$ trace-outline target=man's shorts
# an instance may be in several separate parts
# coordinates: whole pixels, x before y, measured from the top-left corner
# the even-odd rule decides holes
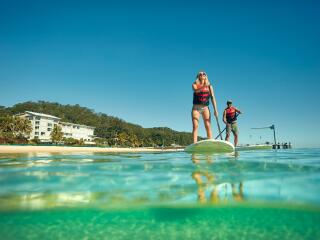
[[[238,129],[237,122],[234,122],[230,124],[228,123],[226,126],[226,130],[227,134],[230,134],[231,130],[234,134],[238,134]]]

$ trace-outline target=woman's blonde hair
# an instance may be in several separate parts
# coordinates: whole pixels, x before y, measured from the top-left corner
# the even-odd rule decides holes
[[[202,71],[201,71],[197,74],[195,82],[197,85],[201,83],[200,79],[200,75],[203,74],[204,74],[205,78],[204,83],[205,86],[209,86],[210,84],[210,82],[206,73]]]

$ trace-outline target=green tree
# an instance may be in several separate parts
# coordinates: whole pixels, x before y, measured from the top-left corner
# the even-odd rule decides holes
[[[119,118],[102,113],[97,113],[93,110],[88,108],[82,107],[78,104],[74,105],[63,105],[58,103],[42,101],[34,102],[29,102],[19,103],[11,107],[6,108],[0,106],[0,117],[6,115],[12,115],[26,111],[32,111],[52,115],[61,118],[61,121],[86,125],[95,127],[95,136],[106,140],[109,144],[111,146],[118,144],[128,146],[152,146],[156,145],[160,146],[164,143],[165,146],[169,146],[173,143],[183,146],[190,144],[192,141],[192,134],[189,132],[178,132],[165,127],[157,128],[144,128],[136,124],[129,123]],[[139,139],[136,141],[135,136]]]
[[[52,142],[55,143],[61,142],[63,138],[63,135],[61,126],[57,125],[55,125],[50,135],[51,137]]]
[[[104,146],[108,145],[108,143],[107,139],[103,138],[98,138],[97,136],[94,140],[95,144],[98,146]]]
[[[85,143],[84,139],[82,137],[79,141],[78,139],[78,144],[80,145],[84,145]]]
[[[15,128],[14,133],[15,137],[22,138],[29,138],[30,134],[32,130],[32,126],[31,122],[27,119],[21,117],[15,116],[17,117],[13,117],[13,121]]]
[[[122,133],[118,134],[118,141],[120,145],[121,146],[125,146],[127,144],[128,138],[129,137],[127,133],[125,132],[120,132]]]
[[[5,139],[6,142],[12,143],[19,142],[16,140],[21,140],[26,141],[28,137],[29,137],[32,130],[32,126],[30,121],[24,118],[16,116],[12,116],[6,115],[7,116],[0,117],[0,136]]]
[[[130,134],[129,137],[130,146],[133,147],[138,147],[142,145],[142,144],[141,142],[135,134]]]
[[[9,114],[5,107],[4,106],[0,106],[0,117],[2,117],[8,115],[9,115]]]
[[[14,135],[12,129],[13,129],[12,118],[12,117],[7,115],[5,116],[0,117],[0,131],[1,143],[14,143]]]
[[[77,139],[71,138],[63,138],[62,141],[63,141],[65,145],[75,145],[79,144],[79,141]]]

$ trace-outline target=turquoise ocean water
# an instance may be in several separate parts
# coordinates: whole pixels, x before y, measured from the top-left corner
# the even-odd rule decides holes
[[[183,152],[165,153],[106,154],[102,153],[48,154],[43,153],[21,154],[0,154],[0,239],[291,239],[320,239],[320,149],[289,149],[283,150],[243,151],[232,154],[209,155],[189,154]]]

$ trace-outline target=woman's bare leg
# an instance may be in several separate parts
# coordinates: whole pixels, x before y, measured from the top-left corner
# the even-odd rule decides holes
[[[203,111],[202,115],[207,134],[207,138],[210,139],[212,138],[211,121],[210,112],[209,108],[205,108],[207,109]]]
[[[197,142],[198,134],[198,129],[199,121],[200,113],[196,110],[192,110],[191,116],[192,118],[193,129],[192,131],[193,139],[193,143],[196,143]]]

